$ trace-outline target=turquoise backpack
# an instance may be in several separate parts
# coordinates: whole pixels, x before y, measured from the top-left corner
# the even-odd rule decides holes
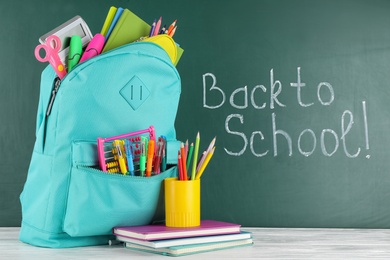
[[[19,240],[33,245],[45,247],[72,247],[105,244],[112,238],[112,227],[124,225],[142,225],[150,223],[154,220],[163,220],[163,201],[161,188],[163,179],[177,175],[176,171],[177,153],[179,147],[174,126],[181,89],[180,77],[166,52],[158,45],[148,42],[138,42],[123,46],[100,55],[78,65],[60,81],[50,65],[42,72],[39,105],[37,117],[36,140],[26,182],[20,198],[22,209],[22,222]],[[170,166],[166,171],[151,177],[132,176],[106,173],[98,169],[97,138],[114,136],[148,128],[153,125],[157,136],[164,135],[167,139],[167,161]],[[130,87],[138,90],[130,91]]]

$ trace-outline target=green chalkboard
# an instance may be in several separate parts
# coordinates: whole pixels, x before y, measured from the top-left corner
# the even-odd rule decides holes
[[[205,149],[213,137],[217,137],[215,154],[202,178],[202,218],[230,221],[247,226],[274,227],[333,227],[390,228],[390,106],[390,1],[319,0],[219,1],[120,1],[100,2],[90,0],[52,1],[32,1],[9,1],[0,3],[0,11],[2,19],[0,44],[1,76],[0,116],[2,123],[0,186],[0,226],[20,226],[21,215],[18,197],[25,181],[34,140],[35,116],[38,101],[40,73],[46,65],[36,61],[33,52],[40,36],[77,14],[82,16],[94,33],[99,32],[109,7],[113,5],[128,8],[148,22],[162,15],[167,21],[179,20],[175,40],[186,50],[177,67],[182,79],[182,93],[176,124],[178,139],[193,141],[198,131],[201,135],[201,149]]]

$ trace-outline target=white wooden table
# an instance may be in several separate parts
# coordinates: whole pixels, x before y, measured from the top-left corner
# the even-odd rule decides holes
[[[247,247],[228,249],[180,257],[184,259],[305,259],[366,259],[377,258],[390,259],[390,230],[384,229],[295,229],[273,228],[242,228],[243,230],[252,232],[254,240],[254,245]],[[22,260],[27,259],[52,259],[56,260],[65,259],[167,259],[171,257],[129,250],[119,245],[113,246],[102,246],[84,247],[65,249],[56,249],[40,248],[28,245],[23,243],[18,240],[19,228],[8,228],[4,227],[0,229],[0,259]]]

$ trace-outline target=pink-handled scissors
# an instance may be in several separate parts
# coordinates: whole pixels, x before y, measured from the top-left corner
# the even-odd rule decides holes
[[[35,56],[37,60],[41,62],[45,62],[48,61],[52,66],[60,79],[62,79],[67,73],[65,68],[59,57],[58,52],[61,48],[61,41],[58,36],[54,35],[52,35],[47,38],[45,43],[43,44],[38,45],[35,49]],[[45,56],[43,57],[40,56],[40,49],[44,49],[45,53]]]

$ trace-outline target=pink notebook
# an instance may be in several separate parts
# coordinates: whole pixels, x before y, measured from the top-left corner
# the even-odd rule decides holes
[[[186,237],[205,236],[223,234],[228,234],[239,233],[241,225],[232,223],[210,220],[202,220],[201,225],[197,227],[185,228],[179,228],[167,227],[163,224],[156,225],[134,226],[129,226],[115,227],[113,230],[113,234],[116,235],[145,240],[149,240],[166,239]]]

